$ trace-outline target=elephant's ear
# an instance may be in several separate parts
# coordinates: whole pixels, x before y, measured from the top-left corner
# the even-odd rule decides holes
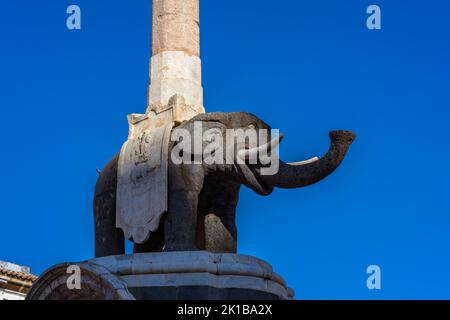
[[[222,155],[221,159],[226,163],[226,145],[225,141],[226,133],[227,129],[228,129],[226,125],[220,122],[214,121],[211,121],[207,122],[204,128],[205,132],[207,130],[212,130],[216,132],[216,134],[221,136],[222,137],[221,142],[223,143],[219,146],[215,145],[215,147],[220,147],[222,151]],[[211,157],[212,155],[212,149],[207,148],[204,144],[205,152],[206,152],[205,156],[207,157]]]
[[[219,129],[223,135],[225,135],[227,127],[228,126],[224,123],[220,121],[215,121],[215,120],[213,121],[202,121],[203,129],[204,131],[212,129]]]
[[[194,122],[194,118],[187,122],[182,124],[182,128],[190,132],[191,136],[191,146],[183,149],[183,158],[186,159],[204,159],[204,158],[212,155],[212,149],[210,154],[208,151],[208,147],[205,151],[206,146],[208,146],[209,142],[203,140],[203,148],[200,153],[196,153],[197,148],[194,145],[196,137],[195,126],[195,122],[201,122],[201,128],[202,134],[201,138],[204,139],[205,138],[205,134],[208,130],[215,135],[220,135],[222,138],[222,143],[220,146],[223,151],[224,156],[225,154],[225,140],[227,127],[224,123],[217,121],[202,121],[198,119]]]

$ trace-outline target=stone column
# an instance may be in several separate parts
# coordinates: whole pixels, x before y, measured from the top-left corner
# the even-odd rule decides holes
[[[150,84],[148,92],[148,103],[147,112],[153,112],[158,115],[170,109],[173,109],[171,117],[173,121],[180,121],[189,119],[199,113],[203,113],[203,90],[201,84],[201,71],[199,25],[199,0],[153,0],[152,37],[152,55],[150,63]],[[175,95],[179,95],[177,101],[168,102]]]

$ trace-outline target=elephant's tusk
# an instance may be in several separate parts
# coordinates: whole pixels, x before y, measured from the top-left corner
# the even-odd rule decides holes
[[[309,164],[317,161],[320,159],[317,157],[313,157],[313,158],[306,160],[298,162],[287,163],[289,164],[287,165],[298,166]]]
[[[255,148],[247,149],[243,149],[238,151],[238,157],[243,160],[253,158],[255,160],[259,153],[260,154],[267,154],[268,149],[272,150],[277,147],[279,143],[280,143],[284,136],[281,132],[279,135],[274,138],[269,142],[261,146]]]

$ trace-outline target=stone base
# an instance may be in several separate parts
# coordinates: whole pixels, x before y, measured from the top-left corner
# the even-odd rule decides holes
[[[27,299],[31,300],[86,299],[131,300],[210,300],[214,299],[227,300],[285,300],[293,298],[293,291],[287,287],[283,279],[272,271],[271,266],[262,260],[250,256],[230,254],[215,254],[203,251],[192,252],[145,253],[139,254],[104,257],[73,264],[67,263],[54,266],[43,273],[35,283],[28,294]],[[67,280],[74,273],[67,273],[69,265],[77,265],[81,271],[81,289],[68,289]]]

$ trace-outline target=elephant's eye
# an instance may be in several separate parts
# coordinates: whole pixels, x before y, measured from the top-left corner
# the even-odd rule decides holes
[[[251,124],[247,126],[249,127],[247,128],[252,129],[256,129],[256,128],[254,124]]]

